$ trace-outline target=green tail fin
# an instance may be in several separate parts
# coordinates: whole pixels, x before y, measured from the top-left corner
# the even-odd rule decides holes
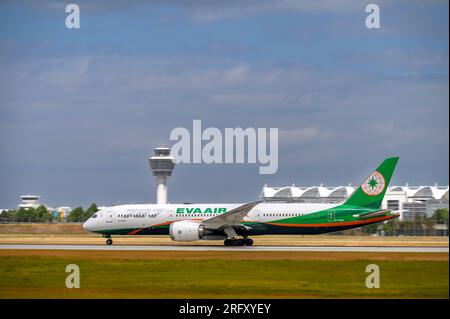
[[[399,158],[400,157],[392,157],[384,160],[377,168],[374,172],[372,172],[369,176],[353,194],[349,197],[345,203],[347,205],[375,208],[380,208],[386,191]]]

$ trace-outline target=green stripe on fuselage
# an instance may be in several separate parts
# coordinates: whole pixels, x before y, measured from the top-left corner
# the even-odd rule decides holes
[[[275,220],[271,221],[271,222],[283,224],[320,224],[340,222],[349,222],[359,220],[356,218],[352,215],[358,214],[374,212],[380,209],[373,209],[369,208],[352,206],[348,205],[340,205],[331,208],[320,211],[299,216],[292,217]]]

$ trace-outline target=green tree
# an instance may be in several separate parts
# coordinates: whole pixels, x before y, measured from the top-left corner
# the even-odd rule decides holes
[[[433,219],[434,219],[436,223],[441,224],[446,224],[448,227],[449,223],[449,210],[446,208],[440,208],[436,210],[433,215]]]
[[[377,234],[378,225],[376,224],[369,224],[371,225],[363,226],[362,229],[363,233],[367,235]]]
[[[384,223],[382,227],[383,227],[384,234],[388,236],[392,235],[393,233],[393,228],[394,226],[392,221],[390,222]]]
[[[17,219],[17,211],[13,209],[11,209],[6,211],[5,211],[0,214],[0,220],[3,222],[15,222]]]
[[[82,207],[77,207],[71,211],[67,218],[67,221],[72,222],[81,222],[83,219],[85,213]]]
[[[33,222],[37,221],[37,219],[36,210],[33,208],[22,208],[21,206],[17,212],[16,217],[16,221],[19,222]]]
[[[36,221],[41,222],[46,222],[52,220],[50,219],[52,215],[50,215],[47,209],[43,204],[35,209],[35,215]]]
[[[433,217],[426,217],[424,223],[426,232],[425,235],[432,236],[430,235],[435,235],[435,231],[434,224],[435,226],[435,221]]]
[[[83,216],[83,221],[85,221],[91,217],[92,215],[98,211],[98,208],[95,203],[92,203],[91,205],[86,211]]]

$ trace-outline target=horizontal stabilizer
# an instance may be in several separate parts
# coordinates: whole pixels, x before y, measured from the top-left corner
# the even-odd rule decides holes
[[[379,210],[381,211],[370,212],[366,213],[358,214],[353,215],[354,218],[363,219],[367,219],[372,218],[385,216],[387,214],[391,212],[390,210]]]

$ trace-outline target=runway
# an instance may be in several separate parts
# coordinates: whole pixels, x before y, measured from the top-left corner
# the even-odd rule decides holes
[[[309,252],[397,252],[402,253],[406,252],[419,253],[449,253],[449,247],[408,247],[404,246],[388,247],[363,247],[347,246],[349,247],[337,246],[250,246],[236,247],[214,246],[183,246],[179,245],[167,246],[161,246],[117,245],[110,246],[102,245],[12,245],[0,245],[0,250],[72,250],[95,251],[246,251],[250,252],[255,251],[268,251],[272,252],[276,251]]]

